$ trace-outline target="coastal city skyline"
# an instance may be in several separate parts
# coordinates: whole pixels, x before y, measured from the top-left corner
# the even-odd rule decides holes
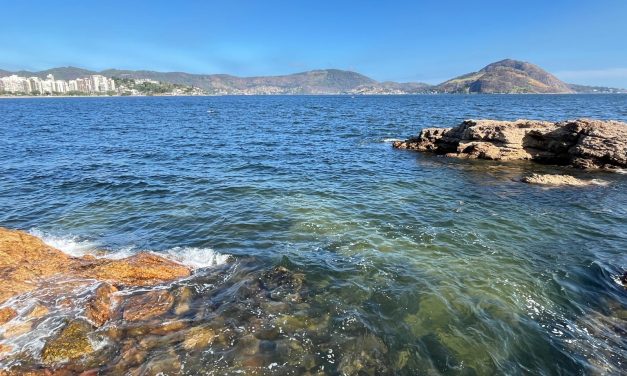
[[[68,80],[55,79],[54,75],[48,74],[44,80],[37,76],[27,77],[19,76],[15,74],[8,76],[0,77],[0,92],[11,93],[37,94],[54,93],[63,94],[72,92],[89,93],[102,93],[113,92],[117,89],[113,79],[105,77],[101,75],[91,75],[83,78],[79,78]]]
[[[623,18],[627,11],[627,2],[611,0],[603,3],[563,1],[546,2],[532,1],[511,8],[494,1],[434,3],[395,1],[383,9],[372,2],[317,2],[313,4],[295,4],[276,1],[265,2],[235,1],[227,4],[190,2],[175,10],[162,1],[124,3],[116,1],[104,3],[68,1],[63,8],[46,3],[15,2],[3,5],[4,14],[26,15],[37,20],[26,34],[20,17],[8,17],[3,21],[1,70],[43,70],[51,67],[74,65],[97,71],[112,68],[136,70],[175,71],[208,74],[230,74],[243,77],[276,75],[319,69],[334,68],[360,72],[379,81],[438,83],[461,72],[468,72],[486,62],[511,57],[539,64],[565,82],[627,88],[627,52],[621,47],[627,31]],[[95,28],[102,19],[116,20],[115,27]],[[71,17],[72,23],[59,23],[54,20]]]

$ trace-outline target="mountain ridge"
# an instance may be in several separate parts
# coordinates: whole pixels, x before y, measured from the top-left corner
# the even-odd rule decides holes
[[[388,81],[380,82],[357,72],[337,69],[319,69],[283,75],[242,77],[226,74],[200,74],[181,72],[162,72],[147,70],[106,69],[101,71],[94,71],[72,66],[53,68],[34,72],[22,70],[13,72],[0,69],[0,76],[15,74],[22,76],[34,76],[44,78],[51,73],[58,79],[69,80],[95,74],[113,78],[149,79],[169,83],[197,87],[212,95],[249,94],[408,94],[431,93],[555,93],[596,93],[601,92],[614,93],[627,92],[627,90],[603,87],[569,84],[564,82],[538,66],[527,62],[510,59],[505,59],[487,65],[478,71],[458,76],[437,85],[432,85],[419,82],[398,82]]]

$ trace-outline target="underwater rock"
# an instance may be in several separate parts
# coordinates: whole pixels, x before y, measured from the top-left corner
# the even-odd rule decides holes
[[[532,174],[525,176],[521,179],[521,182],[532,184],[550,186],[576,186],[603,185],[608,184],[605,182],[597,179],[587,180],[576,178],[572,176],[567,175],[551,174],[542,174],[532,173]]]
[[[213,341],[216,336],[215,332],[211,328],[205,327],[191,327],[185,334],[185,339],[182,344],[186,350],[201,350],[208,347]]]
[[[11,323],[6,326],[3,335],[4,338],[10,338],[17,337],[28,332],[32,330],[34,324],[30,321],[25,321],[23,322]]]
[[[93,297],[89,301],[85,312],[86,316],[95,326],[100,327],[109,320],[110,320],[113,313],[113,309],[118,299],[113,295],[119,290],[111,284],[105,282],[97,288]]]
[[[26,317],[29,318],[39,318],[44,316],[48,314],[50,311],[47,307],[39,303],[37,303],[28,313]]]
[[[260,281],[263,289],[268,290],[268,297],[275,301],[285,301],[300,302],[305,293],[304,286],[304,274],[293,272],[282,266],[278,266],[262,274]]]
[[[342,375],[373,375],[389,374],[391,371],[387,365],[385,359],[388,350],[382,340],[375,336],[369,334],[352,339],[346,345],[342,352],[343,355],[340,361],[338,368]]]
[[[588,119],[578,119],[561,122],[551,122],[532,120],[502,121],[490,120],[467,120],[452,128],[427,128],[422,130],[418,136],[392,143],[394,148],[436,153],[452,157],[495,160],[530,160],[554,164],[566,164],[585,169],[611,169],[627,167],[627,124],[616,121],[604,121]]]
[[[177,292],[177,300],[174,309],[174,313],[178,316],[182,315],[190,311],[191,307],[192,295],[192,289],[187,286],[182,286]]]
[[[174,296],[167,291],[161,290],[151,291],[129,297],[125,300],[124,304],[123,319],[129,321],[147,320],[164,314],[168,312],[174,303]]]
[[[78,359],[90,354],[94,352],[94,348],[91,343],[88,336],[92,329],[91,325],[85,321],[79,320],[75,320],[68,323],[57,336],[47,342],[44,347],[42,353],[42,359],[44,363],[49,364],[60,363]]]
[[[152,357],[135,372],[126,373],[132,375],[153,376],[162,375],[176,375],[181,374],[182,364],[177,354],[172,350]]]

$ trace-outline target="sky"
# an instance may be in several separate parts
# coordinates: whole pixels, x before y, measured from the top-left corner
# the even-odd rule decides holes
[[[354,70],[378,80],[415,81],[435,84],[458,75],[478,70],[489,63],[506,58],[522,60],[536,64],[569,83],[627,88],[627,0],[476,1],[375,1],[371,0],[351,1],[280,1],[276,0],[180,1],[142,0],[76,1],[0,0],[0,70],[40,70],[61,66],[76,66],[97,71],[110,68],[205,73],[226,73],[241,76],[275,75],[327,68]]]

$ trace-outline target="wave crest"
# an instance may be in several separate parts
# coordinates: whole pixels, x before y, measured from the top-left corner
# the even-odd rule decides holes
[[[64,252],[69,255],[75,257],[81,257],[87,255],[91,255],[99,258],[120,259],[131,256],[143,250],[138,249],[133,246],[128,246],[117,250],[107,251],[98,248],[100,243],[80,238],[74,235],[60,235],[48,233],[35,228],[28,231],[30,234],[39,238],[45,243]],[[194,269],[210,267],[220,265],[228,262],[230,255],[217,252],[210,248],[188,247],[175,247],[162,251],[144,250],[146,251],[180,263]]]

